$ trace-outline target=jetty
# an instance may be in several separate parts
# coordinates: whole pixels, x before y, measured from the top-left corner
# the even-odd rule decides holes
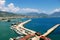
[[[43,34],[43,36],[47,36],[48,35],[52,32],[58,27],[60,26],[60,24],[58,24],[54,26],[48,30],[47,31],[47,32]]]
[[[19,34],[21,35],[25,34],[25,35],[37,33],[36,31],[31,30],[24,27],[25,24],[31,21],[31,19],[30,19],[26,21],[18,24],[19,25],[15,25],[11,26],[11,29],[15,31]],[[57,24],[51,28],[48,30],[46,30],[48,31],[41,35],[42,36],[46,36],[53,32],[56,28],[60,26],[60,24]],[[34,37],[38,40],[40,39],[38,36]]]
[[[11,26],[11,29],[15,31],[19,34],[21,35],[22,34],[28,35],[29,34],[36,33],[36,31],[33,31],[28,29],[24,27],[24,23],[25,24],[31,21],[31,19],[28,20],[17,25]]]

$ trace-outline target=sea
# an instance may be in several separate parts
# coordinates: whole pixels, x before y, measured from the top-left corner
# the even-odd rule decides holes
[[[31,18],[32,19],[31,22],[28,23],[23,26],[29,29],[33,30],[42,34],[43,34],[49,29],[55,25],[58,24],[60,24],[60,18],[59,17],[57,18]],[[0,40],[9,40],[9,38],[12,38],[20,36],[20,35],[15,32],[15,31],[10,29],[12,23],[21,22],[23,22],[29,19],[29,18],[17,18],[15,19],[11,19],[11,22],[4,21],[0,21]],[[52,33],[50,33],[47,37],[53,40],[60,40],[60,25],[59,27],[55,29]]]

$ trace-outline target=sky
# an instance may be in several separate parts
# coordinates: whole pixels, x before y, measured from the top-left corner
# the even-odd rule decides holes
[[[0,11],[4,11],[16,13],[23,13],[34,12],[43,13],[50,14],[54,12],[60,12],[60,0],[0,0]]]

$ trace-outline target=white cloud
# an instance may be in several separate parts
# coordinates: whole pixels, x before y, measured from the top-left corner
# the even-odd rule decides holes
[[[55,9],[50,13],[59,12],[60,12],[60,8],[57,8]]]
[[[60,8],[56,9],[53,11],[60,12]]]
[[[4,6],[5,4],[5,0],[0,0],[0,6]]]
[[[13,3],[11,3],[7,5],[6,6],[8,7],[5,7],[5,4],[6,0],[0,0],[0,11],[4,11],[13,12],[17,12],[21,9],[19,7],[15,7]]]
[[[27,8],[21,8],[17,6],[14,5],[14,3],[9,3],[9,4],[5,6],[6,0],[0,0],[0,11],[4,11],[17,13],[26,13],[31,12],[35,12],[42,13],[40,12],[47,13],[46,11],[43,11],[39,9]],[[60,8],[57,8],[52,11],[48,13],[51,13],[49,14],[56,12],[60,12]]]
[[[8,10],[12,12],[17,12],[21,9],[19,7],[15,7],[13,3],[10,3],[8,6]]]
[[[19,10],[21,11],[20,12],[24,13],[33,12],[39,12],[39,10],[37,9],[27,8],[23,8]]]
[[[0,9],[2,11],[8,11],[7,7],[3,7],[1,8]]]
[[[10,9],[15,7],[13,3],[9,3],[11,4],[8,4],[8,6]]]
[[[39,12],[39,10],[38,9],[26,8],[20,8],[13,5],[15,4],[11,3],[9,4],[8,5],[8,10],[11,12],[18,12],[23,13],[34,12]]]
[[[6,5],[8,7],[5,7],[5,5],[6,0],[0,0],[0,11],[5,11],[12,12],[16,13],[15,12],[25,13],[30,12],[39,12],[41,11],[37,9],[27,8],[20,8],[15,6],[14,3],[9,3],[11,4]]]
[[[4,8],[5,6],[5,0],[0,0],[0,11],[6,9]]]
[[[20,13],[18,12],[23,13],[33,12],[37,12],[40,13],[41,11],[41,10],[30,8],[20,8],[14,5],[14,3],[11,3],[7,5],[6,6],[5,8],[5,4],[6,0],[0,0],[0,11],[5,11],[17,13],[17,12]]]

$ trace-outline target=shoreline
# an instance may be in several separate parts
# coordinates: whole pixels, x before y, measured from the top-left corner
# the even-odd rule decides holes
[[[60,18],[60,17],[35,17],[27,16],[23,17],[19,16],[18,17],[14,16],[16,17],[0,17],[0,21],[8,20],[11,19],[22,18]]]

